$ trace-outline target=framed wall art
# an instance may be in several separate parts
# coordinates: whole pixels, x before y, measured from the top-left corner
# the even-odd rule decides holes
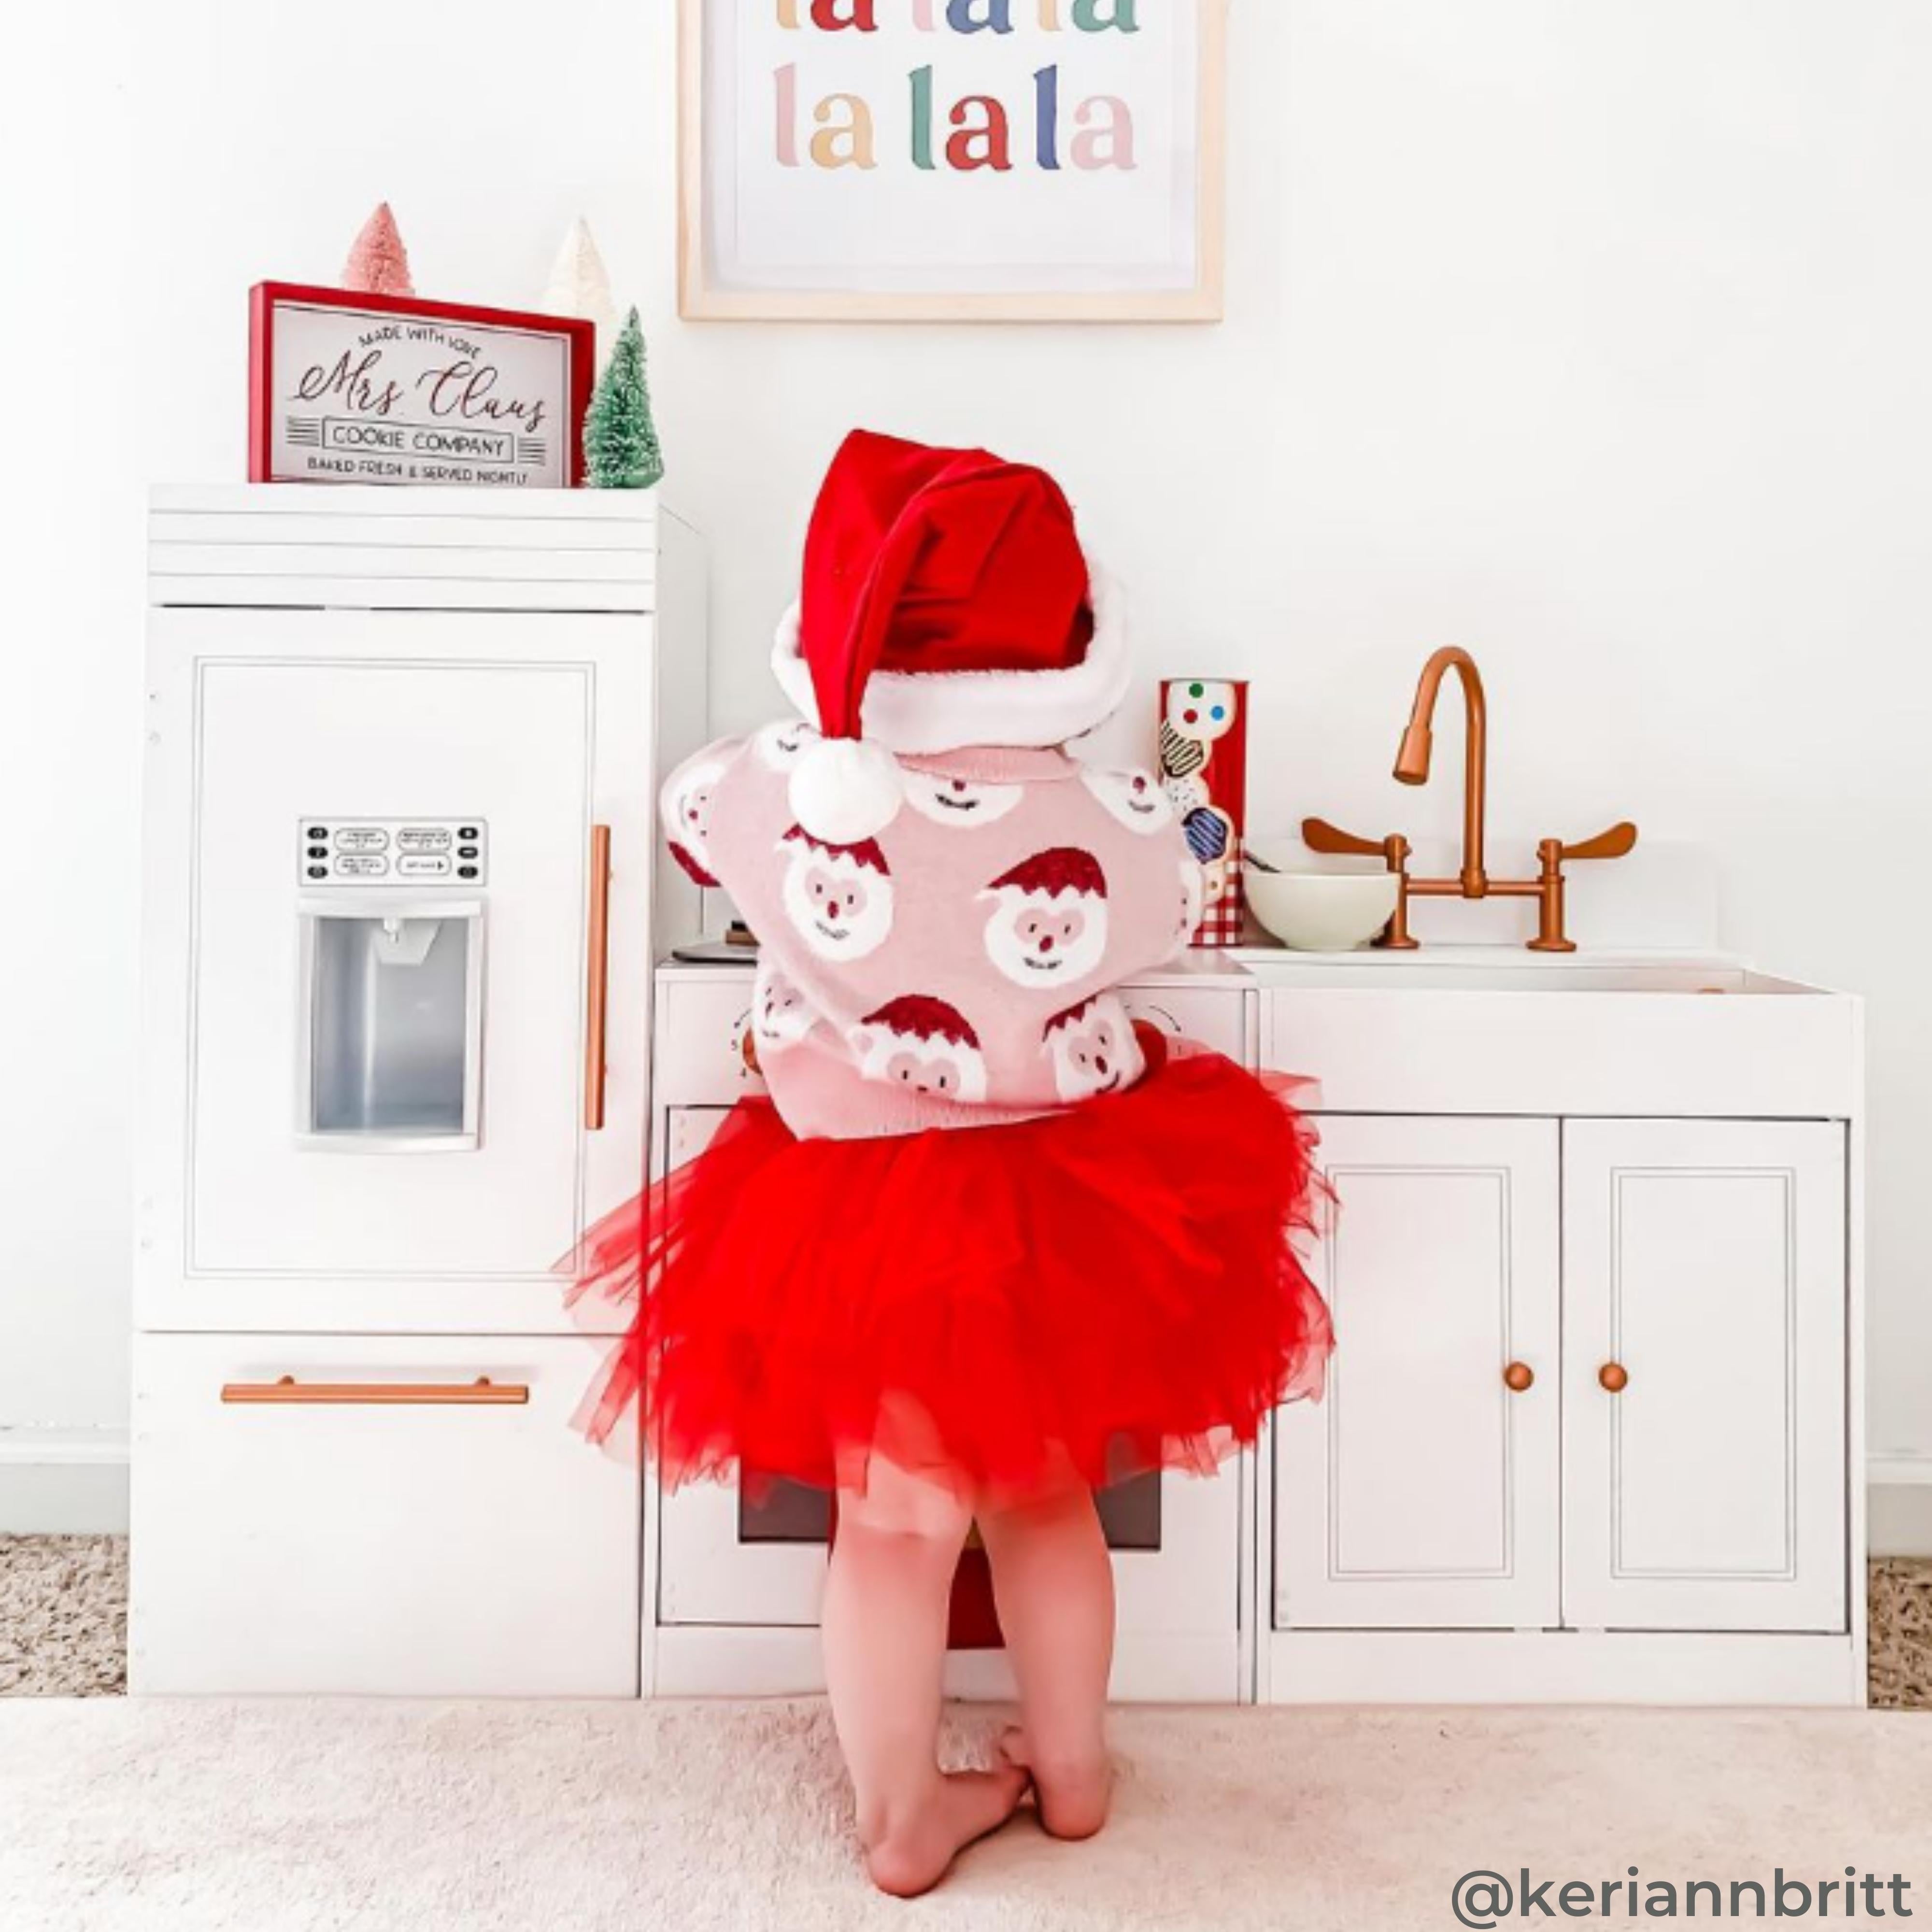
[[[697,320],[1217,320],[1222,314],[1224,0],[681,0],[681,313]]]
[[[541,314],[267,281],[250,292],[250,481],[470,485],[508,489],[573,487],[583,478],[582,430],[596,360],[592,323]]]

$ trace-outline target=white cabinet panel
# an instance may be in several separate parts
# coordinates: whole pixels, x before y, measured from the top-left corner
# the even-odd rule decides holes
[[[149,1328],[568,1330],[550,1267],[571,1252],[582,1228],[637,1190],[644,1171],[651,892],[650,800],[635,743],[650,719],[650,620],[579,615],[166,610],[153,613],[140,1318]],[[453,909],[420,973],[464,938],[477,1012],[459,1126],[441,1136],[307,1134],[305,1064],[320,1031],[304,996],[328,979],[314,966],[318,908],[401,919],[404,939],[428,930],[446,902]],[[406,820],[476,820],[487,854],[479,879],[314,884],[299,830],[310,821]],[[602,1129],[585,1130],[592,825],[611,828],[605,1102]],[[412,1021],[406,998],[383,1009],[386,1034],[416,1053],[455,1030]],[[364,972],[377,992],[403,974]]]
[[[590,784],[589,745],[595,686],[588,666],[258,662],[203,664],[196,732],[200,771],[195,808],[189,1268],[214,1274],[526,1273],[542,1271],[575,1239]],[[304,817],[403,817],[412,811],[472,817],[490,828],[491,875],[482,937],[486,988],[480,1145],[473,1154],[321,1158],[298,1144],[293,1082],[306,1045],[297,992],[298,828]]]
[[[1845,1310],[1845,1133],[1833,1122],[1569,1121],[1564,1126],[1565,1622],[1583,1628],[1837,1631],[1846,1628]]]
[[[640,1481],[633,1460],[591,1450],[568,1424],[601,1360],[602,1346],[585,1340],[161,1335],[137,1337],[134,1401],[130,1668],[136,1691],[553,1696],[634,1696],[637,1688]],[[224,1388],[277,1384],[286,1376],[310,1387],[408,1384],[461,1392],[482,1378],[529,1393],[520,1405],[252,1402],[224,1400]]]
[[[748,1502],[734,1481],[689,1484],[662,1498],[658,1619],[664,1625],[805,1627],[818,1624],[826,1559],[829,1500],[790,1485],[777,1485]]]
[[[764,1083],[746,1061],[742,1046],[752,1018],[753,980],[745,970],[720,967],[714,976],[662,982],[657,994],[658,1019],[656,1054],[656,1095],[660,1106],[728,1108],[744,1094],[764,1093]]]
[[[1319,1163],[1337,1196],[1313,1269],[1334,1313],[1338,1345],[1325,1401],[1284,1409],[1276,1419],[1276,1622],[1278,1627],[1547,1627],[1558,1621],[1558,1133],[1554,1121],[1324,1117]],[[1504,1378],[1514,1363],[1534,1376],[1528,1389],[1513,1393]]]
[[[1249,1064],[1246,994],[1238,988],[1130,987],[1123,989],[1122,1000],[1132,1018],[1153,1025],[1172,1038],[1184,1039],[1212,1048],[1243,1066]]]

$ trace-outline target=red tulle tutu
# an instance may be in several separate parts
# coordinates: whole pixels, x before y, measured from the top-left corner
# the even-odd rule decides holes
[[[703,1154],[593,1231],[573,1296],[634,1306],[634,1316],[577,1418],[593,1440],[608,1439],[642,1396],[646,1438],[668,1482],[729,1473],[862,1488],[871,1454],[973,1492],[1024,1493],[1069,1466],[1096,1486],[1155,1466],[1211,1469],[1282,1400],[1319,1394],[1333,1337],[1327,1310],[1290,1244],[1311,1226],[1317,1190],[1311,1131],[1276,1090],[1214,1053],[1182,1049],[1130,1091],[1036,1121],[873,1140],[795,1139],[768,1100],[742,1100]]]

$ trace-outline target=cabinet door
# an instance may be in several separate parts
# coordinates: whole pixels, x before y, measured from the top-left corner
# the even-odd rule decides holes
[[[1558,1128],[1551,1120],[1331,1117],[1320,1120],[1320,1164],[1337,1198],[1313,1268],[1334,1315],[1338,1345],[1324,1401],[1285,1408],[1276,1418],[1276,1624],[1285,1628],[1540,1628],[1558,1622]],[[1505,1376],[1514,1364],[1530,1372],[1530,1386],[1513,1390]]]
[[[648,802],[636,741],[647,716],[648,634],[634,619],[489,614],[168,610],[155,614],[156,727],[151,749],[148,1110],[142,1200],[142,1320],[155,1328],[567,1330],[552,1269],[590,1222],[637,1190],[643,1170],[650,886]],[[302,1064],[317,1054],[315,1014],[305,1009],[304,932],[318,908],[431,918],[445,892],[473,904],[469,997],[481,1004],[469,1079],[474,1138],[461,1149],[344,1133],[326,1151],[302,1130]],[[484,877],[419,884],[387,873],[358,895],[310,883],[298,828],[332,820],[403,820],[472,818],[488,832]],[[613,826],[605,1103],[601,1131],[584,1130],[593,821]]]
[[[1838,1123],[1574,1121],[1564,1124],[1564,1622],[1587,1628],[1842,1631],[1846,1619],[1845,1140]]]

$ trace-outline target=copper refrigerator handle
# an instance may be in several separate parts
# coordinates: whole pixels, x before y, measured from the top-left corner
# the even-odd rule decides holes
[[[286,1374],[272,1383],[226,1383],[220,1391],[222,1403],[320,1406],[522,1406],[528,1404],[530,1390],[527,1384],[495,1382],[485,1376],[466,1384],[348,1383],[304,1383]]]
[[[608,989],[608,922],[610,878],[610,827],[601,824],[592,826],[591,882],[587,940],[588,971],[584,1126],[588,1131],[600,1131],[604,1127]]]

